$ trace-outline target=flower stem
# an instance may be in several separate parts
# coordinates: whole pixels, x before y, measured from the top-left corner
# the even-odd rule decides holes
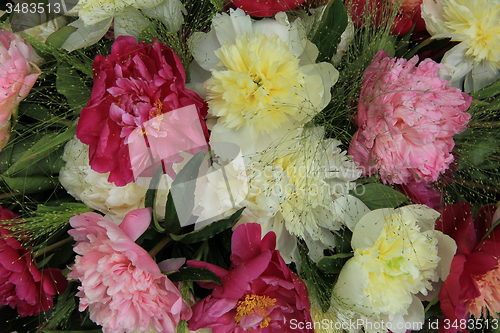
[[[71,236],[60,241],[46,247],[35,252],[34,251],[33,257],[34,259],[48,252],[56,249],[64,245],[72,242],[73,240],[73,238]]]
[[[154,248],[149,251],[149,253],[151,257],[155,257],[157,253],[167,245],[171,240],[172,239],[168,236],[167,236],[161,240],[158,244],[156,244]]]
[[[467,126],[470,128],[499,128],[500,126],[500,122],[473,122],[475,123],[471,123]]]

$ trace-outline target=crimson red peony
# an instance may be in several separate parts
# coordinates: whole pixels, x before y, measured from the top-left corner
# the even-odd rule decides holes
[[[0,225],[0,304],[4,305],[8,305],[12,308],[17,308],[17,311],[20,316],[32,316],[48,310],[53,306],[53,296],[60,293],[65,290],[67,286],[67,282],[59,269],[46,269],[39,271],[33,261],[30,251],[21,245],[17,239],[6,229]],[[6,209],[3,209],[0,205],[0,220],[11,220],[17,218],[17,215]]]
[[[188,266],[205,268],[210,270],[218,276],[223,284],[219,286],[213,283],[206,283],[201,286],[213,288],[212,294],[193,306],[193,316],[188,323],[189,330],[197,330],[201,328],[212,328],[214,333],[222,333],[231,332],[242,333],[251,330],[258,332],[313,332],[312,329],[304,328],[296,330],[289,323],[293,319],[299,322],[311,322],[310,307],[307,290],[304,282],[287,267],[276,248],[276,236],[274,232],[267,233],[265,237],[261,240],[261,225],[254,223],[244,225],[240,225],[233,234],[231,244],[232,250],[230,271],[208,263],[199,261],[188,261]]]
[[[196,108],[200,124],[198,124],[203,137],[208,138],[208,133],[204,119],[207,114],[206,104],[196,93],[185,88],[186,78],[183,66],[179,58],[171,49],[155,40],[152,45],[144,42],[137,44],[135,38],[128,36],[120,36],[114,42],[110,56],[97,55],[93,63],[94,83],[89,103],[82,109],[77,128],[77,137],[84,143],[89,145],[89,162],[93,170],[102,173],[110,172],[108,180],[119,186],[123,186],[136,180],[131,160],[138,152],[131,156],[131,149],[128,145],[140,136],[147,143],[146,135],[161,139],[164,146],[169,145],[169,134],[164,130],[160,120],[165,120],[164,114],[181,109],[192,105]]]
[[[269,17],[274,15],[280,12],[288,11],[294,9],[303,4],[308,4],[314,7],[328,4],[328,0],[233,0],[232,3],[235,6],[242,9],[249,15],[257,17]]]
[[[470,206],[467,202],[446,206],[441,210],[442,215],[436,222],[436,228],[454,239],[457,245],[457,251],[451,264],[451,271],[441,288],[439,295],[440,306],[446,319],[452,323],[465,320],[472,314],[476,319],[488,313],[497,319],[500,308],[500,228],[496,228],[488,234],[488,231],[499,217],[500,208],[497,209],[494,205],[488,205],[481,208],[473,222]],[[457,327],[441,325],[441,332],[457,332]]]
[[[385,0],[371,1],[367,4],[366,0],[346,0],[346,8],[356,26],[362,26],[366,24],[369,18],[376,27],[386,27],[389,23],[387,18],[390,17],[389,13],[393,5],[398,2],[395,0]],[[396,35],[406,35],[413,27],[413,33],[420,33],[426,31],[425,23],[421,16],[421,11],[420,6],[423,0],[403,0],[399,9],[394,19],[394,23],[391,27],[391,32]]]

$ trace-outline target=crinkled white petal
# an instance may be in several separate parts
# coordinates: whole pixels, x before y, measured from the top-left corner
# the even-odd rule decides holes
[[[60,170],[59,177],[61,184],[68,192],[72,196],[81,201],[90,207],[99,211],[105,214],[116,223],[120,224],[123,219],[128,212],[135,209],[144,208],[144,202],[147,188],[138,186],[136,183],[130,183],[123,187],[119,187],[107,181],[109,173],[101,174],[91,169],[88,158],[88,145],[84,144],[75,137],[66,144],[62,160],[66,161],[66,165]],[[164,219],[166,202],[171,182],[172,182],[168,175],[163,175],[157,192],[156,201],[156,211],[158,219]]]

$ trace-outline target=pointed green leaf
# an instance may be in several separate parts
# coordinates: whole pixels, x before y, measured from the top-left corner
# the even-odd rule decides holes
[[[201,164],[202,165],[205,155],[205,151],[201,151],[193,156],[179,172],[173,181],[170,189],[169,198],[167,201],[166,216],[168,215],[168,221],[166,217],[166,225],[171,227],[167,228],[173,230],[172,225],[176,219],[173,216],[172,204],[175,204],[175,210],[178,219],[180,212],[184,216],[191,214],[194,208],[194,196],[196,185],[196,180],[198,177]]]
[[[342,0],[332,0],[328,5],[324,12],[323,17],[317,30],[312,40],[313,43],[318,47],[319,55],[317,61],[329,61],[335,53],[336,54],[337,47],[341,39],[341,36],[348,24],[348,18],[345,6]]]
[[[9,187],[13,192],[17,192],[25,194],[34,193],[54,188],[58,185],[58,180],[56,179],[44,177],[10,177],[2,176],[1,178]]]
[[[40,138],[34,145],[27,149],[25,153],[12,165],[9,168],[3,175],[10,177],[36,163],[49,155],[68,141],[76,134],[76,126],[72,126],[62,133],[50,133]]]
[[[72,33],[76,31],[77,29],[71,26],[66,26],[56,31],[48,36],[46,41],[44,42],[48,45],[56,49],[60,49],[64,43]]]
[[[207,269],[203,268],[197,268],[188,267],[179,269],[179,271],[169,274],[168,277],[172,282],[189,281],[208,282],[212,282],[221,285],[221,281],[214,273]]]
[[[409,200],[409,198],[398,191],[388,186],[380,184],[374,183],[366,184],[358,188],[360,189],[351,193],[357,197],[366,204],[369,209],[373,210],[381,208],[394,208],[400,205]]]
[[[82,79],[76,70],[69,64],[64,63],[59,66],[57,72],[56,87],[58,92],[66,97],[68,103],[71,108],[79,113],[84,106],[88,103],[90,96],[91,90],[84,84]]]
[[[210,224],[198,230],[193,231],[185,234],[179,235],[169,235],[173,240],[188,244],[193,243],[200,242],[211,238],[217,234],[228,228],[240,217],[242,213],[245,208],[242,208],[229,217],[219,221]]]
[[[318,263],[317,266],[321,269],[327,272],[336,274],[340,273],[341,270],[345,262],[346,261],[341,259],[351,258],[353,255],[352,251],[351,253],[340,253],[330,256],[323,257]]]

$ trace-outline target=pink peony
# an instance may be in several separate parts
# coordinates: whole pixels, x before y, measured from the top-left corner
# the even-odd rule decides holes
[[[0,226],[0,304],[4,305],[8,305],[12,308],[17,308],[17,311],[20,316],[32,316],[48,310],[53,307],[53,296],[64,291],[67,286],[67,282],[59,269],[44,269],[39,272],[32,258],[31,251],[22,246],[16,238],[6,229]],[[0,205],[0,220],[11,220],[17,218],[17,215],[6,209],[3,209]]]
[[[33,62],[37,57],[34,49],[19,36],[9,31],[4,30],[0,30],[0,152],[8,141],[10,137],[10,118],[19,104],[29,93],[41,72],[40,70]]]
[[[180,319],[188,320],[191,316],[191,310],[183,300],[179,290],[160,270],[158,266],[145,250],[134,242],[148,227],[152,214],[151,208],[133,210],[127,214],[120,226],[96,213],[85,213],[70,219],[70,223],[73,229],[67,232],[77,241],[74,250],[77,254],[69,279],[79,279],[82,285],[79,289],[80,305],[80,312],[89,307],[91,320],[103,326],[103,332],[148,332],[152,329],[158,332],[174,332]]]
[[[193,306],[193,317],[188,323],[189,330],[197,330],[201,328],[212,328],[214,333],[231,332],[242,333],[254,329],[258,332],[313,332],[312,329],[293,330],[289,321],[293,319],[299,322],[311,322],[310,309],[307,290],[304,282],[287,267],[276,248],[276,235],[271,231],[261,240],[261,225],[252,223],[238,226],[232,237],[232,250],[231,259],[232,263],[228,271],[215,265],[198,261],[188,261],[188,266],[195,267],[201,267],[211,270],[220,278],[222,285],[210,284],[203,284],[204,287],[214,288],[212,294]]]
[[[453,205],[447,205],[441,211],[441,216],[436,222],[436,228],[451,236],[457,243],[457,251],[451,264],[451,271],[442,286],[438,298],[445,318],[452,323],[467,319],[471,314],[476,318],[486,318],[487,313],[496,318],[500,312],[500,228],[496,227],[486,238],[486,233],[500,216],[500,209],[492,205],[482,206],[473,222],[470,204],[466,203],[461,203]],[[441,324],[441,332],[457,332],[457,327],[448,325],[448,330]]]
[[[363,83],[358,104],[358,111],[354,121],[360,127],[354,135],[348,151],[364,169],[364,174],[369,175],[379,171],[383,183],[406,184],[412,180],[416,182],[432,182],[437,180],[440,174],[446,171],[453,159],[451,152],[454,146],[453,135],[464,131],[471,115],[465,111],[470,106],[472,98],[458,89],[451,87],[448,81],[440,79],[439,74],[440,65],[427,58],[417,66],[418,56],[414,57],[410,60],[391,58],[383,51],[379,51],[372,63],[366,70],[363,77]]]
[[[185,88],[186,79],[184,69],[179,58],[170,48],[156,41],[151,45],[144,42],[137,44],[135,38],[128,36],[120,36],[114,42],[110,55],[106,56],[99,55],[95,58],[93,66],[94,76],[94,84],[89,103],[81,110],[81,117],[77,126],[77,137],[84,143],[89,145],[89,158],[92,169],[101,173],[110,172],[109,181],[121,187],[135,180],[131,159],[135,157],[141,159],[142,152],[128,146],[140,136],[143,141],[148,142],[146,135],[155,138],[161,138],[163,147],[177,147],[177,155],[181,148],[177,146],[178,142],[194,136],[201,136],[205,146],[208,133],[204,120],[207,113],[206,104],[196,93]],[[185,133],[181,139],[177,140],[178,134],[168,134],[162,120],[164,114],[193,104],[198,114],[197,123],[201,133]],[[172,157],[167,163],[180,162],[179,157]],[[187,131],[192,131],[193,125],[186,124]],[[185,130],[181,127],[176,126],[179,131]],[[169,165],[164,165],[165,169],[170,170]],[[162,155],[171,153],[172,148]]]

